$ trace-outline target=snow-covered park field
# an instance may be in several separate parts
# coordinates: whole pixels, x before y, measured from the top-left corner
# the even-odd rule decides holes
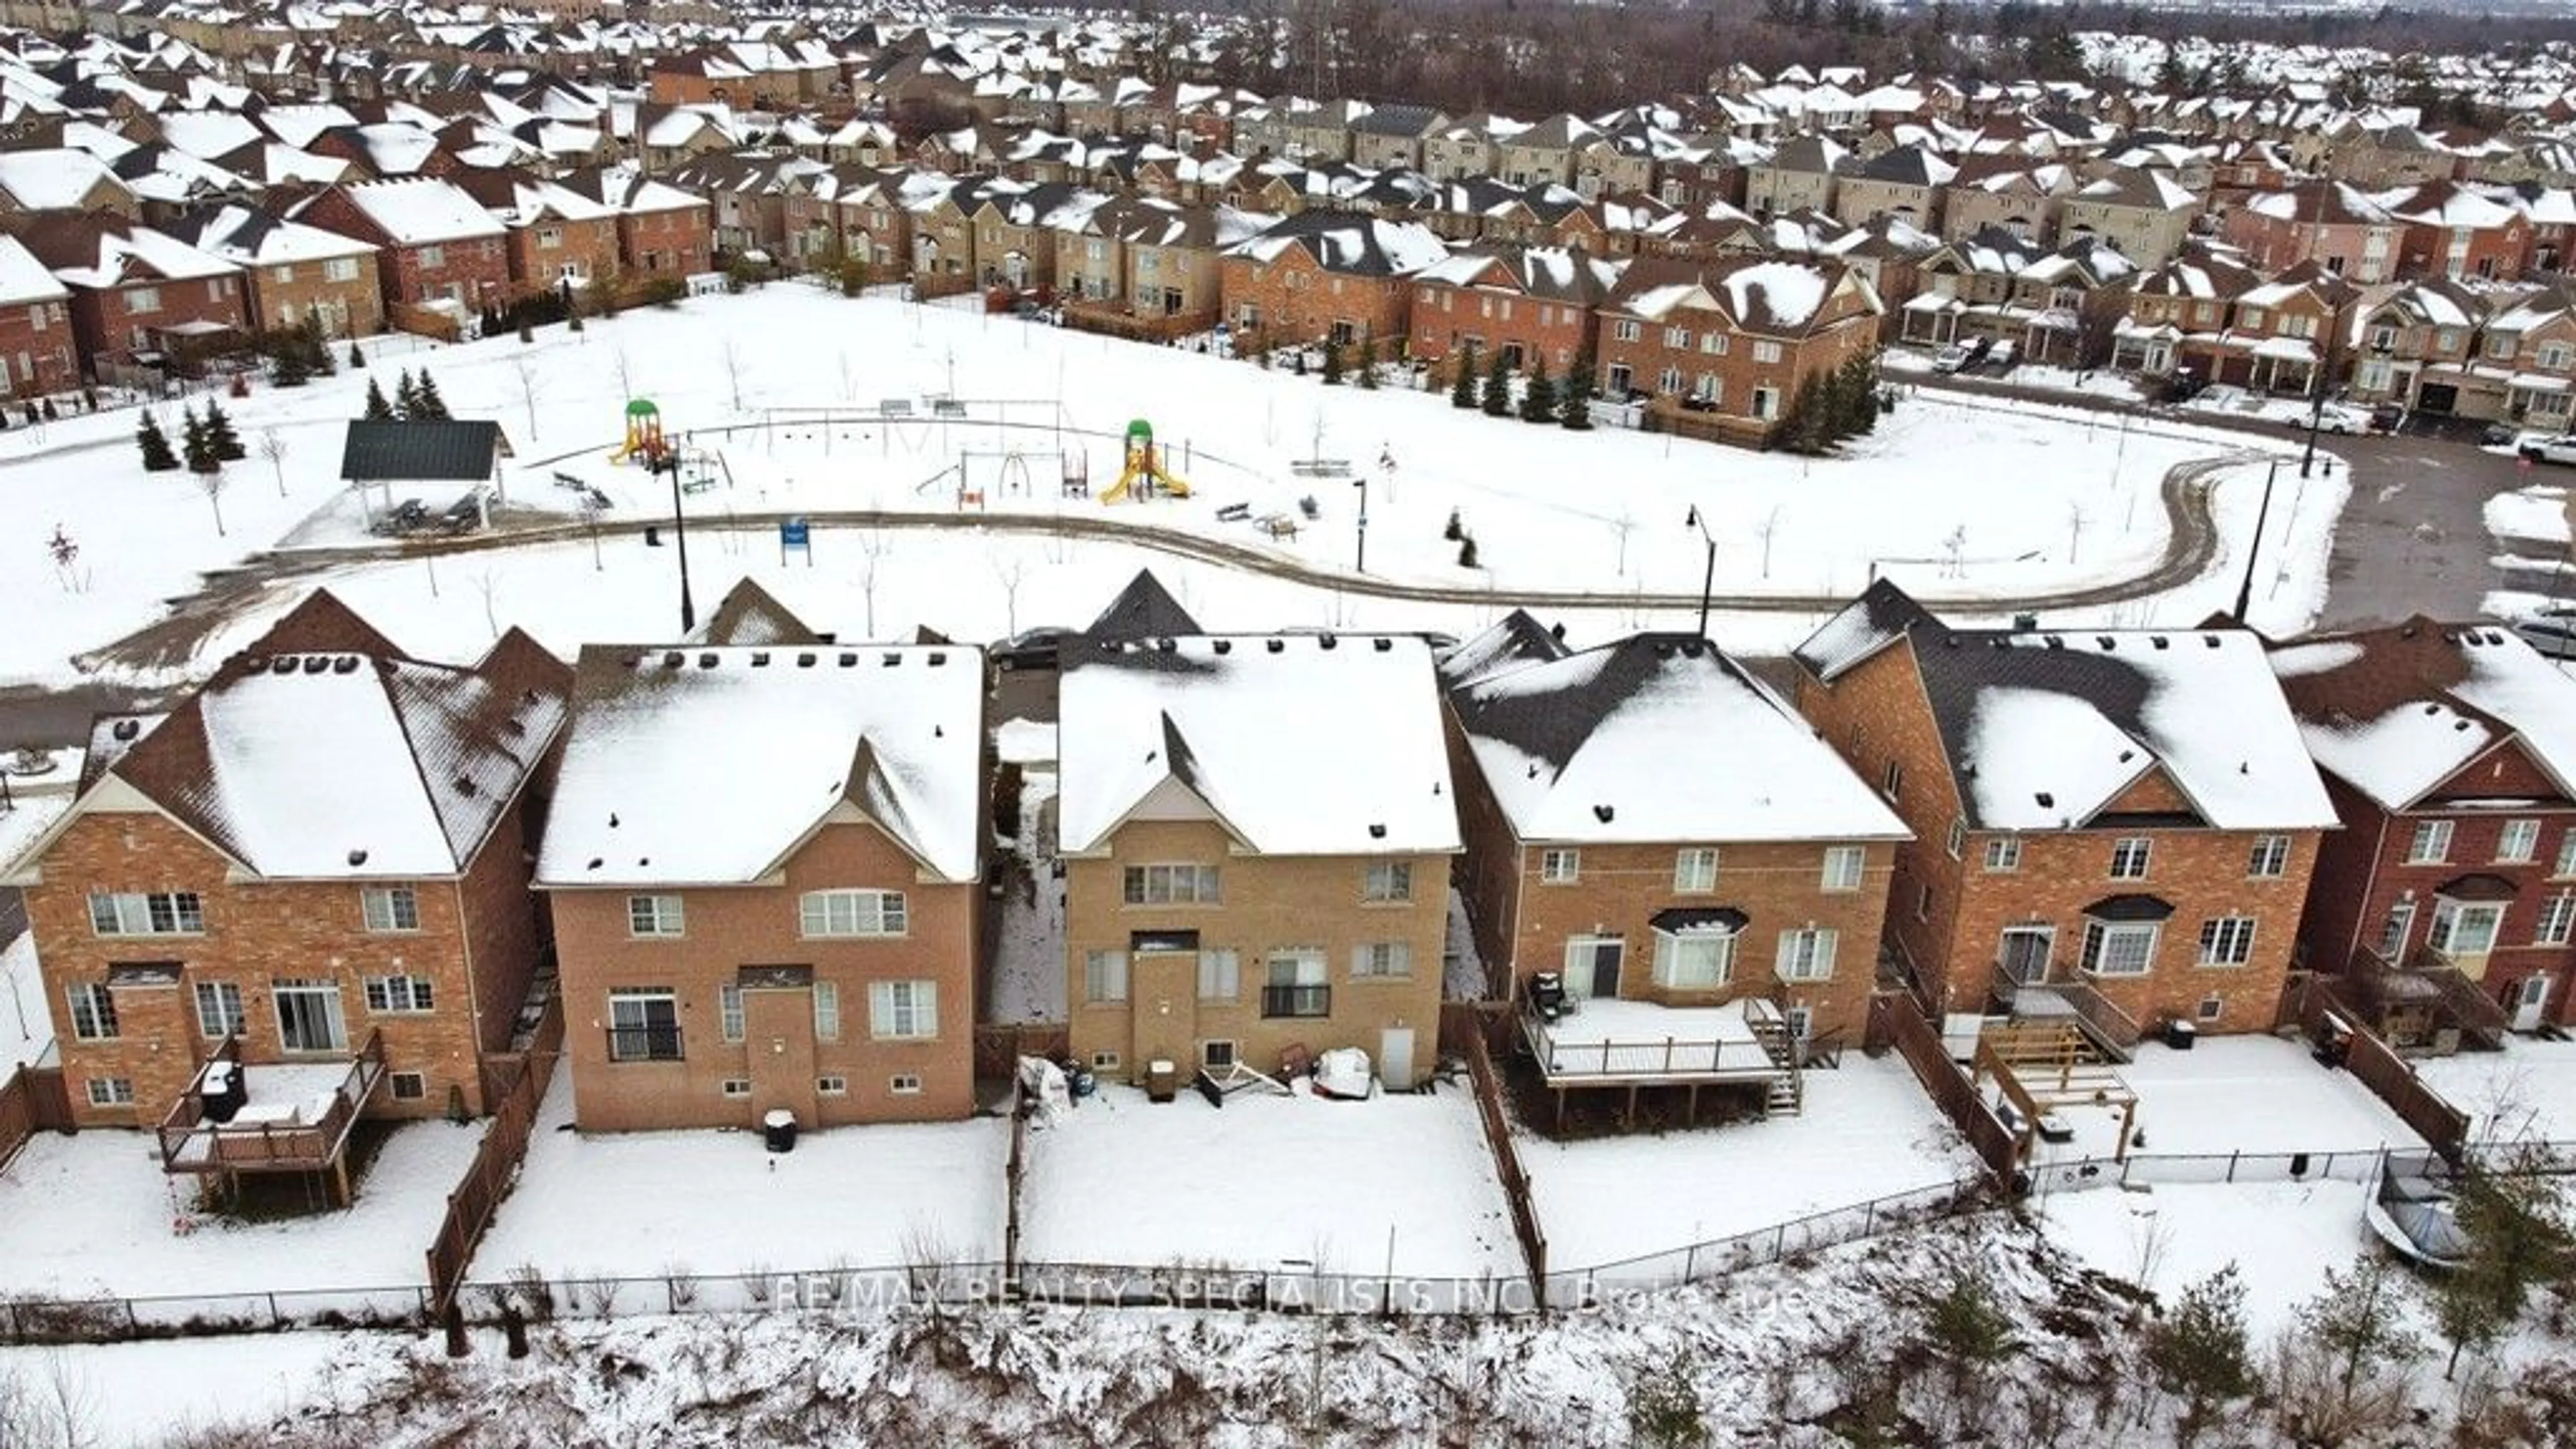
[[[1600,599],[1574,626],[1596,636],[1688,616],[1621,603],[1642,594],[1696,595],[1707,556],[1691,508],[1711,524],[1720,593],[1826,597],[1856,592],[1881,571],[1934,598],[1994,600],[2133,577],[2166,546],[2160,482],[2175,464],[2261,446],[2243,435],[2117,424],[2071,409],[1913,397],[1842,458],[1807,461],[1606,428],[1582,435],[1452,409],[1441,395],[1351,386],[966,311],[780,287],[538,333],[431,349],[401,338],[371,342],[370,368],[228,404],[252,457],[231,467],[216,509],[188,475],[140,472],[129,410],[0,434],[14,505],[0,521],[0,603],[16,623],[0,656],[0,679],[63,679],[72,657],[150,622],[201,575],[262,550],[365,542],[359,513],[338,480],[342,421],[358,414],[366,381],[426,366],[455,415],[498,420],[515,453],[503,471],[511,505],[573,515],[580,493],[555,485],[558,473],[599,487],[611,522],[667,516],[667,482],[609,462],[629,395],[654,399],[670,432],[710,451],[716,485],[687,499],[701,605],[748,573],[848,633],[894,633],[925,622],[971,639],[1082,617],[1136,566],[1152,562],[1212,627],[1294,624],[1469,630],[1526,590],[1574,590]],[[349,564],[297,582],[207,641],[198,662],[235,644],[313,581],[329,582],[415,650],[463,653],[515,622],[564,650],[586,639],[662,637],[676,628],[673,551],[617,535],[439,559]],[[1372,578],[1490,595],[1490,603],[1429,605],[1268,578],[1144,549],[986,532],[973,525],[1011,513],[1147,523],[1252,549],[1313,571],[1355,569],[1363,498]],[[2314,613],[2342,484],[2324,479],[2275,500],[2255,622],[2290,629]],[[2216,508],[2230,538],[2210,579],[2068,622],[2172,622],[2199,617],[2232,598],[2263,470],[2230,469]],[[811,556],[782,562],[772,524],[723,533],[726,516],[837,510],[914,512],[949,526],[861,531],[818,524]],[[1107,505],[1125,426],[1149,419],[1192,497]],[[1720,620],[1721,637],[1745,649],[1777,648],[1814,621],[1794,611]],[[1349,463],[1353,478],[1308,477],[1292,465],[1319,457]],[[1453,511],[1478,548],[1472,569],[1444,533]],[[1076,457],[1092,496],[1064,497],[1059,482]],[[58,528],[80,546],[67,570],[46,547]],[[1295,537],[1272,537],[1259,519],[1297,519]],[[930,398],[956,397],[963,417],[933,417]],[[910,418],[873,417],[886,399],[908,402]],[[982,506],[960,505],[960,471]]]

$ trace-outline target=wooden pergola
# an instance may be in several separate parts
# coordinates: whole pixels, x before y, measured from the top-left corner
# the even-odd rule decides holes
[[[2028,1020],[1988,1027],[1980,1036],[1974,1059],[1972,1087],[1991,1077],[2021,1119],[2016,1126],[2016,1161],[2027,1161],[2041,1119],[2058,1108],[2080,1106],[2116,1108],[2121,1116],[2113,1160],[2124,1160],[2133,1135],[2137,1095],[2078,1026],[2066,1020]]]

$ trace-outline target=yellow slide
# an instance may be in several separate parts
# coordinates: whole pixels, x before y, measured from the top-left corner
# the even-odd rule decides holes
[[[1164,470],[1149,421],[1136,418],[1126,429],[1124,460],[1121,474],[1114,486],[1100,496],[1105,505],[1131,498],[1186,498],[1192,495],[1189,484]]]

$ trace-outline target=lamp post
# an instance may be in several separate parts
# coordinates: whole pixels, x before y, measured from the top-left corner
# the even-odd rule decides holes
[[[665,446],[655,460],[656,466],[667,470],[670,474],[674,512],[674,530],[680,581],[680,617],[683,634],[694,630],[695,615],[690,586],[686,546],[680,456],[677,449]]]
[[[1689,510],[1686,517],[1686,526],[1696,528],[1702,537],[1706,548],[1706,558],[1703,582],[1699,605],[1697,633],[1703,639],[1707,638],[1717,545],[1716,541],[1694,505]]]
[[[2245,574],[2235,603],[2234,616],[2239,627],[2245,626],[2250,605],[2250,597],[2260,545],[2268,517],[2268,510],[2279,463],[2277,456],[2268,464],[2262,500],[2259,506],[2256,527],[2248,545]]]
[[[1366,531],[1368,524],[1368,478],[1364,472],[1353,481],[1359,492],[1359,505],[1356,522],[1357,538],[1355,572],[1365,574],[1365,553]]]
[[[2312,409],[2306,432],[2305,448],[2300,467],[2300,478],[2309,478],[2315,457],[2322,416],[2322,409],[2325,399],[2323,369],[2318,367],[2312,381]]]

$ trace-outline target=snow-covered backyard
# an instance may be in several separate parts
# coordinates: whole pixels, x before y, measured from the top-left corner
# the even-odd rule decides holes
[[[412,1288],[425,1282],[425,1251],[438,1230],[447,1201],[477,1149],[484,1125],[426,1121],[394,1126],[360,1182],[353,1207],[283,1220],[238,1224],[193,1213],[194,1178],[165,1176],[150,1133],[96,1128],[72,1136],[40,1131],[0,1175],[0,1293],[45,1298],[202,1296]]]
[[[1017,827],[1010,849],[1022,872],[1008,876],[990,957],[992,966],[983,1019],[995,1023],[1060,1022],[1066,1019],[1068,983],[1064,954],[1065,883],[1053,873],[1057,784],[1055,726],[1013,718],[997,728],[997,759],[1022,768]]]
[[[1896,1055],[1874,1060],[1854,1052],[1836,1070],[1807,1072],[1802,1114],[1669,1133],[1610,1136],[1560,1144],[1523,1129],[1514,1136],[1548,1241],[1551,1272],[1605,1265],[1781,1224],[1806,1215],[1955,1180],[1978,1171],[1975,1161]]]
[[[496,1215],[468,1274],[475,1282],[496,1283],[531,1265],[550,1280],[663,1277],[666,1273],[711,1276],[899,1267],[931,1253],[951,1262],[999,1262],[1002,1252],[1008,1122],[984,1117],[944,1124],[871,1126],[806,1133],[789,1154],[768,1154],[758,1133],[715,1131],[583,1135],[570,1129],[573,1102],[569,1069],[559,1068],[544,1101],[517,1184]]]
[[[2208,1157],[2365,1153],[2381,1148],[2421,1149],[2422,1140],[2353,1075],[2319,1065],[2301,1044],[2267,1036],[2204,1037],[2190,1051],[2176,1051],[2154,1040],[2141,1043],[2132,1062],[2116,1069],[2137,1099],[2133,1127],[2143,1140],[2132,1143],[2131,1156]],[[2073,1142],[2039,1146],[2043,1162],[2112,1157],[2117,1150],[2118,1108],[2080,1104],[2055,1109],[2076,1133]]]
[[[370,366],[291,391],[262,389],[228,408],[255,455],[228,475],[220,537],[209,500],[182,474],[143,475],[131,455],[131,410],[0,434],[16,505],[0,527],[0,601],[15,621],[0,678],[64,678],[70,657],[154,620],[163,599],[192,592],[197,574],[284,541],[291,549],[365,541],[337,477],[342,419],[356,415],[366,379],[427,365],[455,413],[501,421],[516,455],[504,469],[512,505],[571,514],[581,494],[554,484],[558,474],[595,485],[612,500],[608,520],[651,521],[671,507],[661,480],[607,463],[627,395],[654,398],[670,431],[710,450],[716,486],[690,497],[692,565],[702,601],[747,573],[846,633],[892,634],[925,622],[970,639],[1087,617],[1123,575],[1151,562],[1211,627],[1308,624],[1468,631],[1498,611],[1494,603],[1429,605],[1268,578],[1115,543],[996,535],[974,525],[1006,513],[1153,524],[1315,570],[1350,571],[1365,500],[1370,576],[1492,596],[1555,588],[1599,596],[1578,626],[1597,636],[1687,616],[1619,602],[1646,592],[1695,595],[1706,554],[1688,508],[1711,522],[1721,592],[1832,597],[1888,572],[1929,596],[1992,599],[2131,576],[2165,545],[2160,480],[2180,461],[2242,452],[2260,439],[2098,419],[2077,409],[1914,397],[1841,459],[1805,461],[1611,429],[1581,435],[1489,418],[1397,386],[1369,390],[959,310],[777,287],[538,334],[421,351],[374,343]],[[573,539],[427,560],[341,564],[296,582],[200,644],[195,663],[220,656],[313,582],[329,582],[408,646],[430,654],[471,652],[514,621],[559,650],[589,639],[653,637],[676,629],[674,551],[614,533],[593,544]],[[2314,611],[2341,484],[2322,480],[2275,510],[2256,623],[2292,629]],[[2117,611],[2126,622],[2183,622],[2225,602],[2260,488],[2260,467],[2233,469],[2219,493],[2223,575]],[[1192,498],[1108,505],[1123,427],[1136,416],[1151,421]],[[917,512],[943,527],[860,530],[817,523],[811,555],[781,561],[773,525],[722,532],[726,516],[842,510]],[[1753,650],[1789,643],[1813,620],[1795,612],[1726,619],[1722,637]],[[1355,479],[1306,477],[1290,465],[1318,457],[1349,462]],[[1064,498],[1057,483],[1078,454],[1094,496]],[[1473,569],[1444,535],[1453,510],[1478,547]],[[46,547],[58,526],[80,550],[57,568]],[[911,404],[911,418],[859,418],[889,397]],[[932,417],[929,397],[957,396],[963,417]],[[1294,538],[1256,527],[1273,515],[1298,521]],[[958,469],[982,506],[960,508]]]
[[[2576,1042],[2510,1036],[2501,1052],[2468,1052],[2419,1060],[2414,1064],[2419,1077],[2455,1107],[2469,1114],[2472,1139],[2500,1142],[2530,1140],[2576,1147]]]
[[[0,1079],[18,1066],[38,1061],[52,1045],[53,1033],[33,932],[22,932],[0,952],[0,990],[5,990],[8,999],[0,1005]]]
[[[1109,1086],[1029,1139],[1021,1205],[1023,1257],[1029,1262],[1129,1266],[1213,1265],[1268,1271],[1294,1261],[1325,1273],[1471,1279],[1521,1277],[1526,1272],[1471,1096],[1446,1087],[1430,1095],[1382,1094],[1361,1103],[1243,1090],[1218,1109],[1188,1090],[1169,1104],[1152,1104],[1136,1089]]]
[[[2360,1253],[2377,1250],[2363,1216],[2367,1184],[2333,1180],[2308,1182],[2158,1184],[2150,1188],[2050,1193],[2033,1200],[2045,1238],[2098,1271],[2152,1289],[2171,1303],[2182,1290],[2233,1263],[2245,1285],[2248,1335],[2260,1347],[2293,1321],[2300,1306],[2323,1290],[2326,1269],[2346,1269]]]

